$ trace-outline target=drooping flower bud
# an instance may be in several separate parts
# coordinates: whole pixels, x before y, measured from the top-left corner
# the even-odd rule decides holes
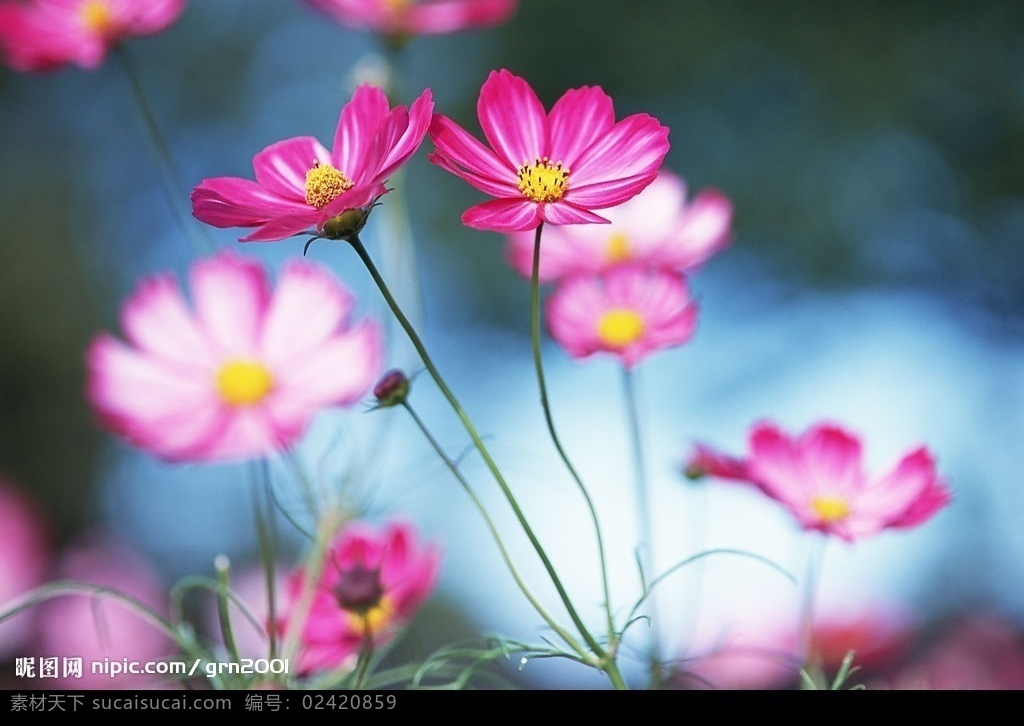
[[[401,369],[392,369],[384,374],[373,388],[373,394],[377,400],[377,407],[390,407],[403,403],[409,394],[410,388],[410,380]]]

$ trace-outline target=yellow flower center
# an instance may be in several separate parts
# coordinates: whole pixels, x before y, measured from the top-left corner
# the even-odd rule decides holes
[[[606,258],[608,263],[613,264],[630,260],[632,256],[628,238],[622,232],[614,232],[608,240],[606,251]]]
[[[331,165],[315,161],[313,167],[307,171],[305,181],[305,203],[322,210],[329,203],[354,185],[343,173]]]
[[[393,13],[400,13],[406,10],[413,0],[383,0],[383,4],[387,10]]]
[[[352,626],[361,633],[379,633],[392,621],[394,614],[394,608],[389,598],[385,594],[378,603],[362,613],[346,611]]]
[[[644,321],[638,313],[629,309],[613,309],[606,312],[600,319],[598,323],[598,337],[609,347],[618,348],[626,346],[634,342],[641,337],[645,329]]]
[[[533,164],[525,164],[518,170],[518,187],[524,196],[534,202],[553,202],[562,198],[567,189],[567,180],[570,170],[563,168],[561,162],[553,163],[546,157],[537,159]]]
[[[273,386],[273,379],[268,369],[259,362],[239,359],[230,361],[221,367],[216,379],[218,391],[225,402],[233,406],[246,406],[260,402],[269,393]]]
[[[79,8],[79,18],[88,31],[98,34],[106,34],[114,26],[114,17],[106,0],[85,0]]]
[[[814,498],[811,503],[811,507],[825,523],[830,523],[840,521],[846,518],[850,512],[849,504],[843,498],[835,496],[820,496]]]

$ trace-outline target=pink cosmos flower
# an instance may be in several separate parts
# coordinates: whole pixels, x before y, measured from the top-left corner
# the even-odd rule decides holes
[[[185,7],[185,0],[8,0],[0,4],[0,46],[6,63],[15,70],[32,72],[52,70],[69,63],[88,69],[95,69],[102,63],[108,51],[127,38],[156,34],[177,20]]]
[[[201,221],[219,228],[240,227],[256,229],[240,241],[277,241],[303,232],[340,240],[360,231],[375,200],[388,191],[383,183],[414,154],[426,134],[434,107],[429,88],[406,109],[403,105],[391,109],[383,90],[370,85],[361,85],[341,112],[330,152],[313,137],[296,137],[269,145],[253,158],[256,181],[232,177],[205,178],[192,192],[193,215]]]
[[[550,282],[577,272],[600,272],[618,264],[636,262],[688,272],[697,268],[711,256],[729,244],[733,211],[732,202],[716,189],[705,189],[688,202],[685,180],[663,169],[655,180],[638,195],[605,213],[611,224],[558,226],[545,230],[539,269],[540,282]],[[514,269],[527,279],[532,276],[534,233],[516,231],[508,236],[507,256]]]
[[[103,424],[132,443],[168,460],[206,461],[263,457],[297,440],[318,410],[335,405],[350,405],[366,394],[378,374],[382,358],[382,335],[375,322],[350,323],[354,298],[327,270],[306,261],[292,261],[285,266],[273,291],[261,264],[227,251],[193,263],[190,273],[194,310],[190,310],[175,280],[167,274],[143,280],[121,310],[127,345],[107,333],[95,337],[87,351],[87,396]]]
[[[519,0],[305,0],[309,5],[323,12],[340,24],[357,29],[366,29],[390,36],[451,33],[475,27],[494,25],[506,21],[515,11]]]
[[[632,368],[648,355],[658,350],[683,344],[689,340],[696,328],[697,306],[690,296],[684,277],[678,273],[632,265],[611,268],[602,275],[575,275],[562,281],[548,300],[546,310],[551,335],[573,358],[583,358],[599,352],[605,352],[617,356],[625,366]]]
[[[38,505],[22,490],[0,476],[0,613],[16,599],[42,583],[50,563],[51,547],[49,527]],[[23,642],[27,634],[25,625],[26,615],[16,615],[0,624],[0,656],[10,653]]]
[[[171,685],[170,676],[116,671],[108,667],[107,672],[92,673],[92,663],[121,665],[138,660],[137,669],[147,662],[166,660],[177,648],[164,630],[143,615],[135,605],[114,594],[76,592],[48,600],[36,608],[36,638],[33,643],[33,652],[56,658],[59,665],[66,659],[82,658],[81,673],[66,672],[64,668],[40,680],[41,685],[54,688],[103,689],[148,688]],[[99,585],[138,601],[162,617],[167,618],[167,594],[153,566],[139,554],[105,535],[98,535],[78,543],[62,556],[55,578]]]
[[[358,655],[365,638],[371,638],[374,648],[387,643],[413,616],[434,589],[440,565],[440,551],[434,544],[419,544],[414,528],[405,522],[391,522],[381,529],[357,522],[348,525],[340,532],[326,554],[310,608],[300,633],[302,650],[299,667],[301,674],[349,666]],[[288,624],[307,584],[305,571],[301,569],[292,574],[289,583],[283,621]]]
[[[771,423],[761,422],[754,426],[749,437],[750,453],[744,461],[717,454],[707,447],[699,447],[691,463],[693,470],[720,477],[747,480],[791,511],[804,529],[823,531],[850,542],[876,534],[887,528],[911,528],[924,522],[951,501],[951,493],[936,471],[933,457],[925,447],[919,447],[904,455],[891,470],[881,476],[870,476],[864,472],[862,446],[859,438],[833,423],[818,423],[796,438],[791,437]]]
[[[652,183],[669,149],[668,129],[648,114],[634,114],[616,123],[612,100],[600,87],[585,87],[568,90],[547,113],[536,94],[525,80],[506,70],[492,71],[481,89],[477,107],[480,125],[491,148],[486,147],[444,115],[435,114],[429,132],[436,149],[427,158],[495,199],[473,206],[461,216],[467,226],[506,233],[534,229],[544,222],[552,224],[603,223],[609,221],[591,211],[620,205]]]

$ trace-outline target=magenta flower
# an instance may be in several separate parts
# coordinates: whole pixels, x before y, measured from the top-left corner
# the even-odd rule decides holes
[[[107,588],[119,594],[75,592],[48,600],[35,609],[35,638],[31,651],[56,658],[58,663],[73,658],[82,658],[82,672],[75,674],[60,668],[49,677],[41,678],[40,685],[62,689],[111,689],[152,688],[175,684],[174,676],[113,671],[94,673],[90,664],[107,662],[122,666],[125,662],[138,661],[137,671],[147,662],[166,661],[176,650],[176,646],[167,633],[119,595],[132,598],[164,618],[168,617],[167,593],[152,564],[123,543],[101,533],[78,543],[63,555],[57,567],[54,579],[82,582]]]
[[[552,336],[573,358],[583,358],[599,352],[606,352],[617,356],[626,367],[632,368],[648,355],[658,350],[683,344],[690,339],[696,327],[697,305],[690,297],[684,277],[678,273],[630,265],[616,267],[601,275],[576,275],[562,281],[547,302],[547,319]]]
[[[288,446],[301,436],[316,413],[327,406],[350,405],[368,392],[380,370],[383,336],[374,322],[350,323],[354,297],[325,269],[303,261],[291,261],[283,270],[272,292],[265,271],[258,263],[227,251],[192,264],[191,281],[194,312],[190,310],[176,282],[168,274],[143,280],[121,311],[127,345],[108,334],[98,335],[89,346],[87,396],[104,426],[163,459],[182,461],[234,460],[261,457]]]
[[[477,27],[494,25],[506,21],[515,11],[519,0],[305,0],[308,4],[326,14],[338,23],[351,28],[371,30],[388,36],[400,36],[450,33]]]
[[[305,232],[333,239],[347,238],[361,229],[375,200],[388,191],[384,184],[391,175],[414,154],[426,134],[434,107],[429,88],[407,109],[402,105],[391,109],[382,89],[362,84],[341,112],[330,152],[313,137],[295,137],[267,146],[252,159],[256,181],[232,177],[204,179],[192,192],[193,215],[201,221],[219,228],[240,227],[256,229],[240,241],[276,241]]]
[[[615,207],[636,195],[654,180],[669,148],[668,129],[647,114],[634,114],[616,123],[612,100],[600,87],[583,87],[567,91],[547,113],[528,82],[506,70],[492,71],[481,89],[477,108],[480,124],[491,149],[485,146],[451,120],[436,113],[429,132],[436,149],[427,158],[495,199],[472,207],[461,216],[467,226],[507,233],[535,229],[544,222],[554,225],[608,222],[591,210]]]
[[[0,613],[15,600],[42,583],[50,564],[52,546],[50,526],[38,504],[25,492],[0,475]],[[0,657],[7,655],[22,644],[28,634],[25,622],[28,614],[24,612],[0,623]]]
[[[0,4],[0,43],[5,63],[16,70],[33,72],[51,70],[67,64],[73,64],[88,69],[96,69],[111,49],[127,38],[156,34],[177,20],[186,5],[184,0],[8,0]]]
[[[880,476],[869,476],[864,472],[861,440],[836,424],[818,423],[796,438],[790,437],[773,424],[762,421],[754,426],[749,437],[750,452],[742,466],[730,457],[714,454],[706,447],[698,448],[692,467],[715,476],[746,479],[788,509],[805,529],[822,531],[850,542],[876,534],[887,528],[911,528],[924,522],[951,501],[951,493],[936,471],[932,456],[925,447],[916,448],[902,457],[892,469]]]
[[[299,636],[302,647],[299,669],[303,674],[349,666],[353,663],[365,639],[370,638],[373,646],[378,647],[388,642],[406,625],[433,591],[441,562],[438,546],[418,543],[415,529],[408,523],[394,522],[379,530],[364,523],[350,523],[338,534],[325,556],[311,605]],[[299,627],[291,619],[307,585],[305,570],[300,569],[291,575],[283,620],[290,627]]]
[[[634,262],[688,272],[695,270],[712,255],[730,243],[733,209],[731,201],[715,189],[706,189],[687,202],[686,181],[672,173],[662,170],[655,180],[638,195],[605,213],[611,225],[574,225],[553,227],[545,231],[539,269],[540,282],[550,282],[578,272],[597,273],[619,264]],[[533,273],[534,233],[526,231],[509,234],[507,256],[514,269],[528,280]]]

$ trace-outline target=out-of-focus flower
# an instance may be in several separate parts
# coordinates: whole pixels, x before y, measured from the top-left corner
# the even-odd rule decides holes
[[[377,648],[389,641],[406,625],[432,592],[436,582],[440,564],[440,551],[436,545],[419,543],[414,528],[407,523],[393,522],[380,529],[358,522],[347,524],[337,536],[325,556],[318,581],[314,583],[313,599],[299,636],[302,648],[299,666],[300,672],[307,673],[352,666],[366,638]],[[298,627],[290,620],[297,616],[297,606],[308,583],[305,571],[300,569],[290,577],[284,621],[290,627]]]
[[[636,197],[604,212],[611,225],[573,225],[552,227],[545,230],[540,258],[539,277],[541,282],[551,282],[574,273],[597,273],[623,263],[639,263],[687,272],[691,272],[730,242],[733,209],[731,201],[719,191],[712,189],[703,190],[688,202],[685,180],[663,169],[656,179]],[[507,256],[514,269],[528,279],[532,276],[534,233],[516,232],[509,235]]]
[[[232,177],[206,178],[190,194],[195,218],[218,228],[240,227],[256,229],[239,241],[276,241],[307,232],[332,239],[346,239],[361,229],[375,201],[388,191],[384,182],[415,153],[427,132],[434,107],[429,88],[408,107],[391,107],[382,89],[362,84],[341,112],[330,152],[312,136],[297,137],[274,143],[255,155],[253,163],[256,181]]]
[[[541,224],[605,223],[609,221],[592,211],[617,206],[639,193],[653,181],[669,148],[668,129],[648,114],[634,114],[616,123],[612,99],[599,87],[583,87],[567,91],[547,114],[540,100],[525,80],[504,70],[492,71],[482,86],[477,107],[479,122],[490,149],[451,120],[436,113],[429,130],[436,149],[427,158],[495,199],[473,206],[462,215],[462,222],[474,228],[506,232],[536,229]]]
[[[385,35],[402,37],[424,34],[440,34],[456,32],[472,28],[499,24],[510,18],[517,8],[518,0],[304,0],[311,6],[324,13],[340,24],[351,28],[371,30]]]
[[[34,652],[55,658],[59,668],[53,677],[43,677],[36,681],[41,687],[99,689],[151,688],[174,685],[171,676],[140,672],[150,663],[150,671],[158,668],[157,662],[173,654],[176,648],[169,636],[134,604],[124,597],[132,598],[161,617],[167,618],[166,593],[152,566],[142,557],[122,544],[105,537],[98,537],[74,547],[62,556],[55,578],[102,586],[113,592],[94,593],[76,592],[58,596],[39,605],[35,622],[36,637],[32,645]],[[81,672],[66,671],[66,660],[81,658]],[[131,674],[132,662],[137,672]]]
[[[0,476],[0,613],[17,598],[43,582],[49,564],[51,555],[49,528],[39,507],[27,494]],[[0,656],[10,653],[22,643],[27,635],[25,624],[27,614],[14,616],[0,624]]]
[[[144,279],[122,309],[122,324],[128,345],[105,333],[94,338],[87,352],[87,396],[103,424],[132,443],[168,460],[209,461],[253,458],[268,455],[296,441],[319,410],[332,405],[351,405],[368,392],[379,371],[382,358],[382,334],[372,321],[350,323],[355,298],[326,269],[304,261],[291,261],[284,267],[272,292],[263,266],[229,251],[194,262],[190,274],[194,312],[190,310],[176,281],[169,274]]]
[[[64,65],[72,64],[88,69],[97,69],[111,49],[128,38],[151,35],[162,31],[178,19],[185,6],[185,0],[8,0],[0,4],[0,43],[5,63],[16,70],[32,72],[52,70]]]
[[[770,422],[758,422],[749,435],[749,453],[744,462],[718,453],[707,447],[700,447],[686,468],[726,478],[745,478],[788,509],[805,529],[822,531],[850,542],[874,535],[888,528],[910,528],[921,524],[951,501],[951,492],[937,474],[932,455],[923,445],[904,455],[891,470],[881,476],[869,476],[863,469],[862,443],[858,437],[835,424],[819,422],[797,437],[791,437]]]
[[[763,613],[747,617],[747,622],[734,624],[723,633],[715,634],[713,644],[696,647],[693,655],[683,660],[671,681],[681,688],[752,689],[781,689],[798,687],[800,670],[806,664],[799,629],[791,616],[783,617],[776,613],[766,617]],[[899,662],[910,649],[914,634],[913,621],[903,609],[886,604],[876,604],[868,608],[851,612],[827,611],[813,626],[811,659],[831,682],[849,652],[854,652],[853,665],[859,669],[852,683],[862,682],[863,674],[879,672]]]
[[[867,685],[870,690],[994,690],[1018,691],[1024,690],[1024,627],[1003,615],[981,612],[955,618],[938,626],[935,631],[938,635],[928,642],[911,661],[893,672],[873,680]]]
[[[696,328],[697,305],[690,296],[684,277],[678,273],[632,265],[613,268],[602,275],[577,275],[563,280],[546,302],[547,321],[552,336],[573,358],[583,358],[599,352],[606,352],[618,357],[626,367],[632,368],[648,355],[658,350],[680,345],[688,341]]]

